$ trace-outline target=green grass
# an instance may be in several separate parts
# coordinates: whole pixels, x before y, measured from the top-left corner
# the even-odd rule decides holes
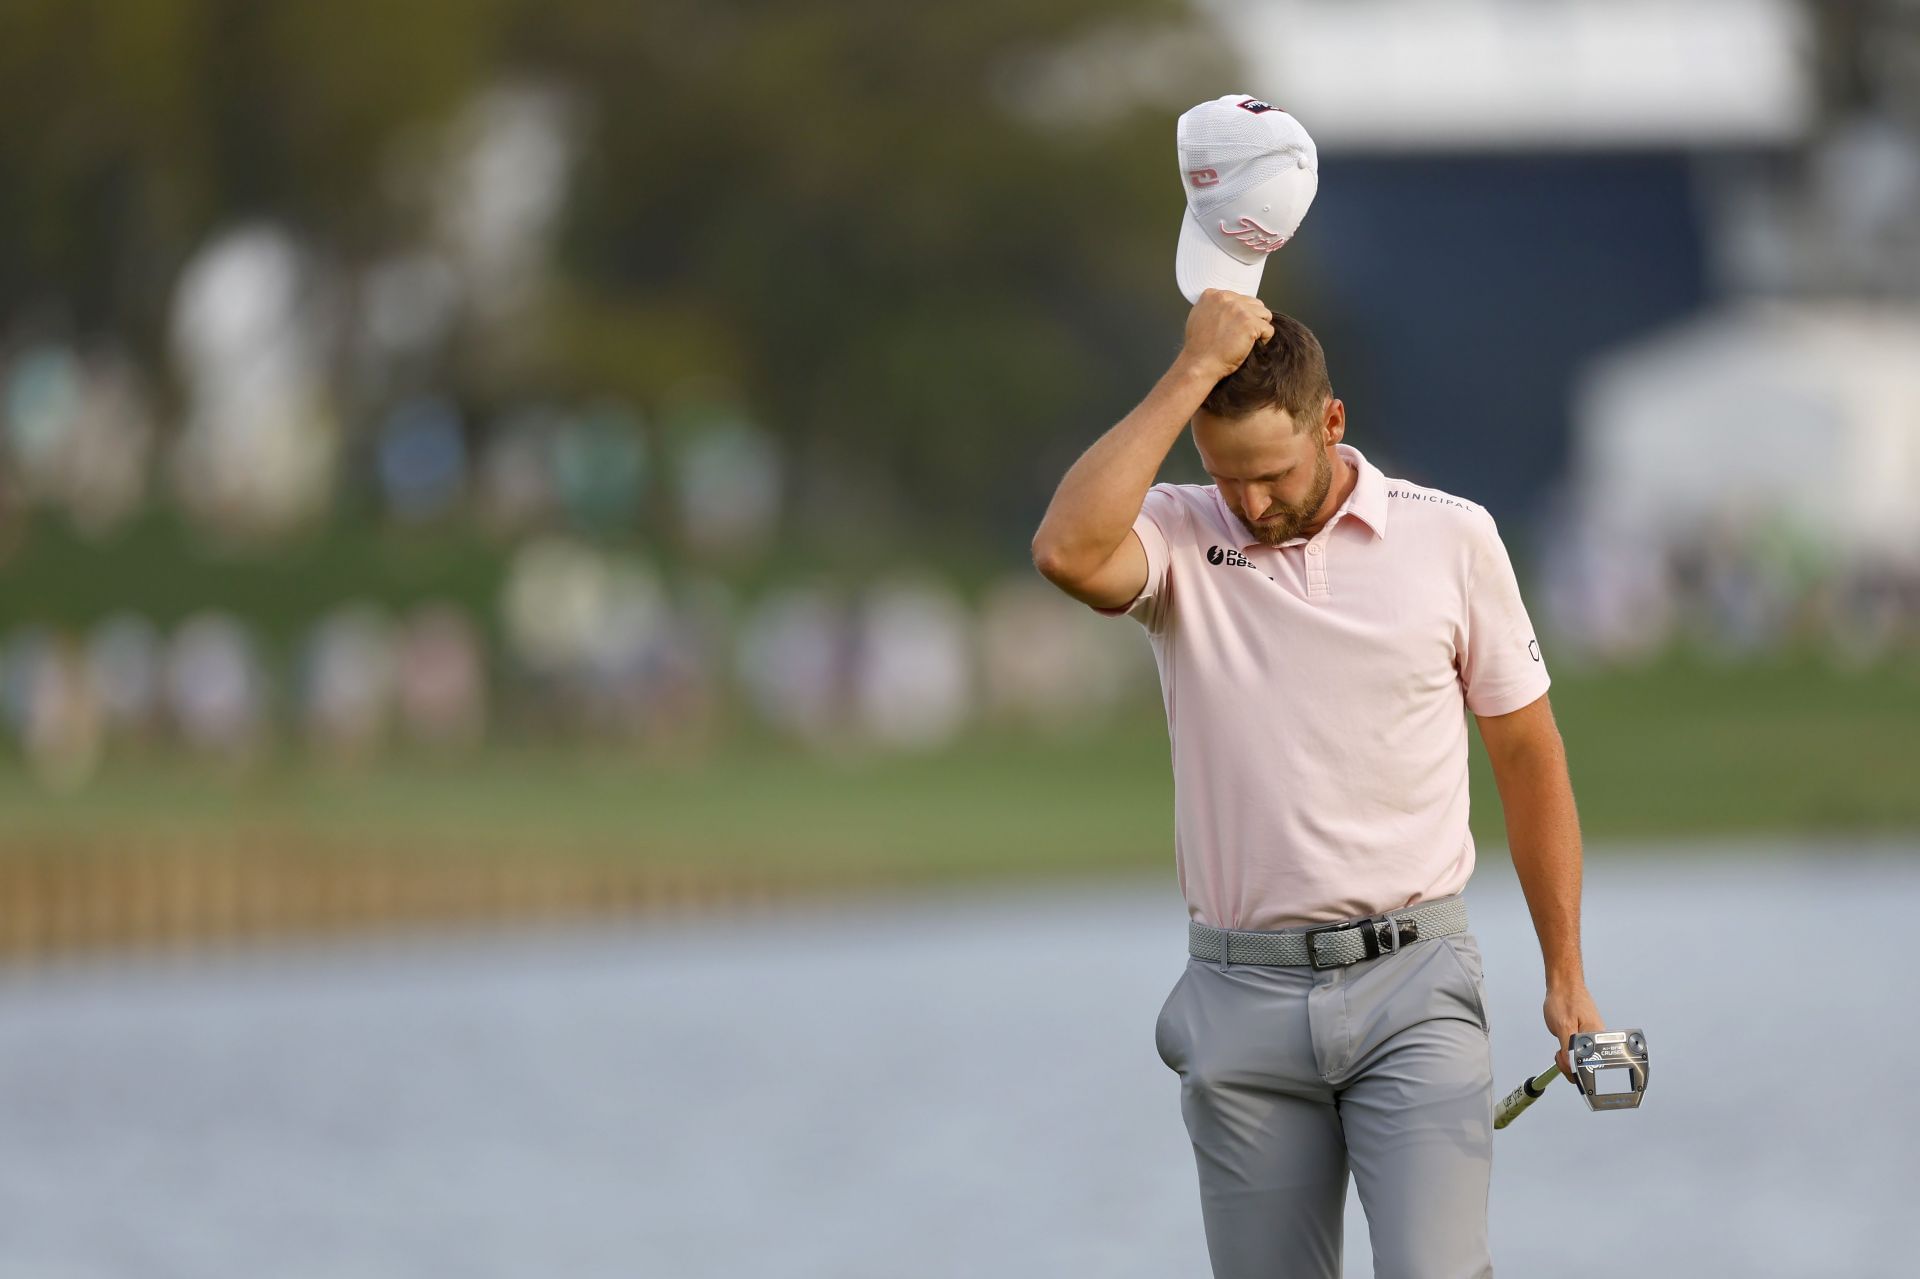
[[[218,781],[178,763],[141,772],[112,769],[86,791],[65,797],[44,794],[16,769],[0,773],[0,807],[20,837],[182,836],[213,829],[292,830],[340,844],[413,839],[423,846],[550,850],[557,855],[644,857],[668,862],[822,874],[875,872],[943,875],[1157,865],[1171,846],[1171,792],[1164,727],[1134,718],[1121,731],[1052,744],[1005,734],[981,734],[936,755],[837,761],[739,745],[701,763],[666,767],[602,751],[494,750],[460,764],[409,758],[354,775],[284,768],[246,782]]]
[[[607,750],[495,749],[463,762],[397,757],[352,774],[282,765],[244,781],[222,781],[178,760],[143,768],[115,764],[78,795],[48,795],[13,765],[0,770],[0,803],[11,847],[76,838],[95,843],[157,835],[296,832],[329,845],[512,850],[832,877],[867,874],[915,878],[1160,868],[1171,864],[1172,790],[1164,725],[1156,706],[1092,733],[1056,740],[985,731],[934,755],[849,760],[808,757],[762,743],[733,743],[706,758],[667,765]],[[1920,666],[1847,675],[1804,660],[1727,671],[1679,656],[1640,673],[1557,674],[1551,695],[1567,748],[1585,833],[1589,840],[1797,833],[1920,831]],[[1498,799],[1475,735],[1472,753],[1475,836],[1489,849],[1505,843]]]
[[[1920,831],[1920,661],[1912,660],[1864,672],[1844,672],[1802,656],[1764,665],[1725,668],[1677,655],[1646,671],[1598,676],[1556,676],[1551,696],[1566,745],[1584,832],[1593,837],[1673,837],[1759,833],[1826,833]],[[1475,829],[1497,832],[1498,799],[1475,738]]]

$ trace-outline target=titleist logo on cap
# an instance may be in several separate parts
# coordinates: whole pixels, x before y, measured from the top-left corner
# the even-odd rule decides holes
[[[1239,218],[1238,226],[1230,227],[1223,219],[1220,224],[1221,232],[1259,253],[1268,254],[1280,248],[1287,242],[1288,236],[1274,231],[1263,225],[1250,215]]]

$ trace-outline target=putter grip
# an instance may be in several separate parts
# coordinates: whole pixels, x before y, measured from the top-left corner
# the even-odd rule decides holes
[[[1544,1090],[1560,1072],[1556,1064],[1537,1076],[1526,1080],[1505,1097],[1496,1107],[1494,1125],[1495,1129],[1502,1129],[1537,1100]]]

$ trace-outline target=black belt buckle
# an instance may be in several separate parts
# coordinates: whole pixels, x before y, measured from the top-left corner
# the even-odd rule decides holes
[[[1316,970],[1323,970],[1359,960],[1320,964],[1313,938],[1321,934],[1352,929],[1362,929],[1364,953],[1360,958],[1369,959],[1396,952],[1407,942],[1419,940],[1418,920],[1402,919],[1388,914],[1348,921],[1309,930],[1304,935],[1310,966]]]

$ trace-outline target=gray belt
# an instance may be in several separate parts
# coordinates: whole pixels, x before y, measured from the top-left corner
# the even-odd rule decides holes
[[[1465,901],[1458,894],[1383,914],[1326,925],[1300,927],[1270,932],[1225,930],[1189,920],[1189,953],[1195,957],[1219,963],[1306,966],[1322,970],[1396,952],[1406,943],[1464,932],[1468,926]]]

